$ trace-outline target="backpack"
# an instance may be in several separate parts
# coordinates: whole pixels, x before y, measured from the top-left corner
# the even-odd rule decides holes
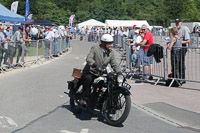
[[[180,84],[180,81],[176,81],[174,80],[173,84],[170,86],[174,87],[178,87],[181,86],[177,83],[179,82]],[[169,86],[171,84],[172,80],[173,79],[167,79],[166,82],[166,84],[164,85]],[[173,78],[173,74],[171,72],[168,76],[168,78]]]

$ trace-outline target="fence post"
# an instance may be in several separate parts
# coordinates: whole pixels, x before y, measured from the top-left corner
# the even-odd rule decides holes
[[[39,51],[39,40],[37,40],[36,46],[37,44],[36,49],[37,53],[36,54],[36,61],[38,61]]]
[[[131,57],[130,59],[131,55],[130,44],[130,42],[127,42],[126,45],[126,59],[127,67],[130,71],[131,69]]]
[[[197,35],[197,48],[198,46],[198,33]]]

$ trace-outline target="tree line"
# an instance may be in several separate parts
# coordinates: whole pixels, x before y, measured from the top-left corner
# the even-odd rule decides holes
[[[75,24],[85,21],[89,19],[96,19],[104,23],[106,19],[115,20],[147,20],[150,25],[154,25],[169,26],[171,22],[174,22],[175,18],[181,18],[185,22],[192,22],[192,21],[196,22],[200,21],[200,0],[29,0],[30,11],[29,14],[33,14],[33,19],[49,19],[54,23],[58,25],[68,25],[69,21],[69,17],[73,14],[75,14]],[[18,14],[24,16],[25,10],[25,0],[19,0],[18,10]],[[13,0],[0,0],[0,3],[10,9],[12,4]]]

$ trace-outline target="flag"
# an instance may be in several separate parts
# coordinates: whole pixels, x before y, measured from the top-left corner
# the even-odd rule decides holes
[[[17,13],[18,3],[18,1],[16,1],[12,3],[11,6],[11,11],[15,13]]]
[[[29,0],[26,0],[25,11],[25,21],[27,21],[27,19],[29,12]]]
[[[30,14],[27,18],[28,20],[32,20],[32,14]]]
[[[75,14],[73,15],[71,15],[69,19],[69,27],[73,27],[74,20],[75,18]]]

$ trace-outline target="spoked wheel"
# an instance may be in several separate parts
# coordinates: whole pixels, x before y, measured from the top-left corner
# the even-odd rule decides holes
[[[82,112],[82,110],[78,104],[79,104],[79,102],[77,98],[71,97],[70,98],[70,107],[72,111],[72,112],[77,114]]]
[[[131,100],[130,95],[125,95],[120,92],[114,92],[113,95],[113,99],[111,104],[111,99],[107,98],[104,102],[102,109],[103,110],[103,114],[107,123],[110,125],[115,126],[123,123],[127,118],[129,114],[131,107]]]

